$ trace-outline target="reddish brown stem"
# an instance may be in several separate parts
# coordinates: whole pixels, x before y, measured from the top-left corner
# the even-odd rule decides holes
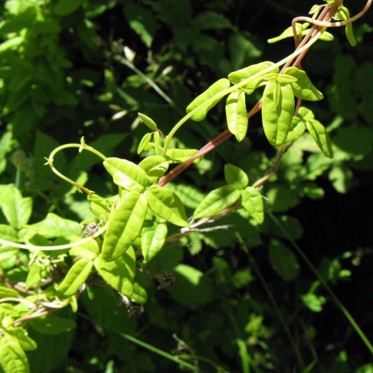
[[[232,135],[227,128],[221,133],[213,139],[204,146],[195,154],[193,156],[177,166],[159,180],[158,185],[163,186],[172,181],[184,171],[197,159],[215,149],[229,138]],[[259,100],[256,105],[252,108],[248,114],[248,118],[252,117],[255,114],[261,109],[261,100]]]

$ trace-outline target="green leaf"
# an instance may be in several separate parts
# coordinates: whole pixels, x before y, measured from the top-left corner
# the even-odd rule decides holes
[[[0,284],[0,298],[13,297],[18,297],[19,295],[18,291],[15,290],[8,287],[1,283]]]
[[[6,219],[11,226],[17,229],[22,228],[28,221],[31,215],[32,209],[32,198],[29,197],[23,198],[19,190],[13,185],[0,185],[0,207]]]
[[[132,190],[140,192],[144,190],[151,182],[150,180],[142,168],[135,164],[127,160],[113,157],[114,158],[106,158],[103,163],[106,170],[110,173],[113,178],[114,183],[122,187],[127,190]]]
[[[155,224],[150,227],[144,227],[142,231],[141,242],[141,246],[142,254],[144,258],[144,263],[151,261],[158,253],[163,247],[167,235],[168,229],[166,224]]]
[[[166,154],[167,159],[175,163],[182,163],[196,154],[198,150],[196,149],[186,149],[172,148],[167,151],[167,156]],[[198,163],[198,160],[193,161]]]
[[[22,349],[26,351],[31,351],[36,349],[37,348],[37,344],[36,343],[33,339],[28,336],[27,332],[24,328],[20,327],[15,327],[17,328],[11,328],[7,330],[7,333],[18,341]]]
[[[303,106],[301,106],[298,111],[298,116],[304,123],[304,124],[309,120],[314,119],[314,115],[312,111],[309,109]]]
[[[16,241],[18,240],[18,236],[17,231],[16,229],[9,225],[4,224],[0,224],[0,238],[1,238],[8,241]],[[2,251],[5,248],[1,248],[3,249],[0,251],[0,262],[1,260],[1,255]]]
[[[59,16],[65,16],[74,12],[79,8],[83,1],[84,0],[58,0],[53,9],[54,13]]]
[[[354,124],[349,126],[344,126],[338,129],[337,133],[333,137],[333,145],[335,145],[337,149],[338,153],[344,153],[344,157],[357,161],[363,160],[364,158],[368,158],[372,150],[373,140],[373,132],[372,128]]]
[[[233,84],[237,84],[244,80],[249,78],[274,65],[274,63],[269,61],[265,61],[260,63],[248,66],[248,67],[232,72],[228,76],[229,81]],[[251,80],[245,85],[241,88],[245,90],[246,94],[251,94],[255,90],[259,83],[264,79],[264,75],[260,74],[257,78]],[[279,73],[279,68],[275,67],[270,73]]]
[[[348,23],[345,27],[345,33],[348,41],[351,46],[353,47],[357,45],[356,40],[353,33],[353,28],[352,23]],[[349,10],[345,6],[341,6],[340,8],[339,6],[339,10],[333,18],[333,19],[343,21],[347,20],[350,18],[350,14]]]
[[[286,38],[293,37],[294,35],[292,26],[290,26],[287,28],[278,36],[267,40],[268,43],[275,43]],[[302,35],[304,31],[308,28],[309,24],[310,23],[305,23],[299,24],[301,23],[296,23],[295,27],[297,36],[298,35]]]
[[[212,30],[232,28],[232,25],[230,21],[222,15],[218,13],[211,11],[206,11],[204,12],[199,12],[196,16],[192,18],[191,23],[192,29],[202,31],[212,29]]]
[[[213,287],[210,278],[204,274],[204,273],[197,269],[188,265],[180,264],[175,267],[176,280],[172,287],[167,290],[177,302],[190,309],[196,309],[211,301],[213,294]]]
[[[334,189],[340,193],[347,193],[349,190],[351,186],[353,178],[353,174],[352,170],[346,167],[338,166],[334,166],[331,170],[328,175],[329,179],[332,182]]]
[[[20,253],[19,249],[12,247],[8,247],[4,246],[6,247],[1,247],[0,254],[0,270],[2,269],[4,270],[12,268],[16,265],[19,260]],[[15,241],[17,242],[17,238]],[[9,240],[12,241],[14,240]]]
[[[110,217],[108,227],[105,233],[102,249],[102,255],[105,260],[110,261],[122,255],[130,246],[140,233],[145,219],[147,207],[147,203],[144,196],[136,192],[130,192],[124,196],[119,205]]]
[[[18,340],[5,333],[0,339],[0,364],[4,372],[5,373],[30,373],[27,357]]]
[[[152,119],[148,116],[144,114],[139,112],[138,115],[142,120],[147,127],[152,131],[156,131],[157,129],[157,125],[153,119]]]
[[[305,131],[306,127],[304,122],[298,117],[294,116],[291,125],[291,127],[286,139],[286,143],[294,142],[295,141],[301,137]]]
[[[288,133],[290,130],[295,106],[293,92],[292,88],[290,84],[280,85],[277,81],[273,80],[268,82],[264,90],[262,101],[262,116],[264,132],[268,140],[272,145],[277,146],[282,145],[286,140]]]
[[[293,89],[294,95],[299,98],[310,101],[315,101],[323,99],[323,94],[314,86],[304,70],[299,69],[295,67],[289,67],[284,70],[284,73],[293,77],[296,78],[296,82],[292,82],[291,85]]]
[[[215,215],[236,203],[240,197],[240,191],[231,185],[226,185],[210,192],[202,201],[196,209],[194,213],[194,218],[199,219],[205,217],[210,217]]]
[[[133,284],[135,276],[136,266],[136,259],[134,249],[130,246],[121,256],[111,261],[107,261],[101,256],[96,259],[94,265],[98,272],[102,277],[106,283],[116,290],[130,298],[133,291]]]
[[[325,297],[321,296],[317,296],[316,294],[312,293],[306,293],[308,294],[304,294],[301,298],[303,302],[306,306],[308,308],[312,311],[315,312],[321,312],[324,304],[326,303],[326,301]]]
[[[289,75],[291,74],[285,74],[287,73],[283,72],[277,75],[277,81],[282,84],[291,84],[297,82],[297,78],[293,76]]]
[[[298,194],[287,186],[278,186],[274,187],[270,187],[266,194],[267,199],[271,207],[271,212],[284,212],[295,206],[299,203],[299,198]]]
[[[151,179],[152,178],[158,179],[164,175],[168,169],[169,165],[168,161],[165,157],[157,155],[153,155],[148,157],[144,159],[139,163],[139,167],[141,167]]]
[[[358,44],[357,43],[353,33],[353,28],[352,23],[348,23],[345,27],[345,33],[348,41],[351,46],[354,47]]]
[[[153,134],[151,133],[146,133],[141,140],[138,146],[137,153],[139,154],[146,150],[148,150],[148,146],[150,142],[151,138]]]
[[[245,98],[245,91],[239,92],[234,92],[229,95],[227,99],[226,108],[226,116],[228,128],[231,133],[235,135],[236,139],[240,142],[245,138],[247,131],[249,120],[247,113]]]
[[[77,293],[88,277],[91,271],[94,262],[90,259],[80,259],[72,265],[62,282],[58,285],[56,290],[57,294],[60,298],[66,298],[71,296]]]
[[[264,207],[262,195],[260,193],[257,189],[248,186],[245,190],[241,191],[241,202],[243,207],[258,224],[262,224],[264,220]]]
[[[319,40],[326,41],[332,41],[334,40],[334,36],[330,32],[324,31],[319,38]]]
[[[26,280],[25,285],[26,290],[29,290],[31,287],[40,285],[42,280],[42,275],[43,269],[45,274],[45,272],[44,268],[40,267],[41,266],[34,262],[33,264],[29,265],[29,269]]]
[[[331,141],[329,135],[326,130],[324,126],[318,121],[314,119],[312,119],[308,121],[307,120],[306,125],[307,129],[318,146],[321,150],[327,157],[332,158],[333,156],[333,151]]]
[[[292,251],[280,242],[276,240],[271,240],[269,247],[269,260],[272,267],[277,273],[280,277],[286,281],[294,280],[297,276],[299,271],[299,264],[296,257]]]
[[[13,150],[14,142],[12,134],[11,129],[8,129],[3,132],[3,134],[0,139],[0,174],[5,170],[7,163],[7,159],[6,155]]]
[[[231,164],[226,164],[224,167],[224,176],[227,183],[233,186],[238,189],[243,189],[247,187],[249,183],[249,179],[247,174],[241,169]]]
[[[91,240],[81,244],[70,249],[69,253],[73,256],[80,257],[88,259],[94,259],[99,254],[100,250],[99,246],[96,240]]]
[[[130,296],[129,295],[130,300],[139,304],[145,304],[147,300],[147,294],[146,290],[142,287],[136,282],[133,285],[133,290]]]
[[[138,34],[146,46],[150,48],[154,37],[155,31],[155,25],[154,14],[149,10],[141,5],[130,2],[124,2],[125,14],[127,18],[131,28]]]
[[[42,334],[49,335],[54,335],[67,332],[73,330],[76,326],[76,322],[73,320],[64,318],[51,314],[50,315],[42,316],[31,320],[31,325],[33,329]]]
[[[37,223],[30,225],[26,227],[27,230],[34,231],[40,235],[47,237],[47,238],[64,237],[66,238],[80,236],[82,229],[79,223],[74,221],[62,218],[57,215],[52,213],[48,213],[47,217],[41,221]]]
[[[195,111],[191,117],[192,120],[197,121],[202,121],[206,116],[209,110],[213,107],[219,102],[222,97],[220,93],[230,87],[230,83],[228,79],[222,78],[211,85],[208,89],[198,96],[188,105],[186,110],[188,114],[193,111]]]
[[[156,216],[160,217],[173,224],[184,227],[189,226],[184,207],[180,199],[175,193],[168,189],[154,185],[145,192],[146,197],[149,207]]]

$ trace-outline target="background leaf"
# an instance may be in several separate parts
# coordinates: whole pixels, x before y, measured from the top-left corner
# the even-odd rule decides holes
[[[32,199],[29,197],[23,198],[19,190],[15,186],[11,185],[0,185],[0,206],[3,213],[10,225],[18,229],[23,227],[28,221],[31,215],[32,209]]]
[[[281,242],[276,240],[272,240],[269,247],[269,260],[273,268],[277,273],[283,280],[288,281],[294,280],[297,276],[299,271],[299,265],[296,257],[292,251],[281,243]]]

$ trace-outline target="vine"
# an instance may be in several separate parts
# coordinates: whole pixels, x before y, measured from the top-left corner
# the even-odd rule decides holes
[[[87,194],[95,218],[85,221],[82,225],[70,223],[52,213],[39,223],[27,225],[31,212],[30,201],[22,196],[14,186],[1,186],[0,192],[17,207],[14,211],[3,202],[2,208],[9,225],[9,239],[0,239],[2,248],[12,253],[18,248],[33,252],[25,284],[15,284],[2,273],[0,289],[2,296],[2,320],[0,347],[0,363],[5,373],[14,373],[14,361],[20,367],[16,372],[27,372],[27,361],[24,351],[36,348],[36,344],[28,335],[26,327],[31,320],[41,317],[48,325],[54,320],[45,318],[60,309],[69,306],[76,312],[80,295],[90,286],[109,286],[131,304],[144,304],[147,299],[147,292],[137,279],[137,272],[154,259],[167,243],[177,241],[193,232],[207,232],[218,229],[226,229],[227,225],[203,227],[239,210],[257,225],[263,224],[265,211],[261,187],[276,173],[283,157],[291,146],[307,131],[326,157],[333,157],[333,152],[328,131],[315,117],[311,110],[302,105],[303,101],[319,101],[324,96],[313,84],[301,66],[301,62],[313,45],[320,39],[330,41],[334,37],[325,30],[332,27],[345,27],[347,39],[352,46],[356,44],[352,30],[352,23],[362,17],[371,6],[372,0],[368,0],[362,10],[352,18],[341,0],[327,0],[327,4],[314,6],[310,11],[311,17],[296,17],[289,28],[269,42],[275,42],[287,37],[294,37],[295,50],[277,63],[266,61],[231,72],[227,78],[219,79],[189,104],[184,115],[165,136],[153,119],[139,112],[139,117],[149,129],[139,144],[138,153],[145,155],[139,164],[115,157],[107,157],[82,139],[80,144],[65,144],[54,149],[47,159],[47,164],[56,175],[79,191]],[[186,209],[176,191],[165,187],[193,164],[233,136],[240,142],[246,137],[250,119],[261,111],[264,133],[269,143],[278,150],[272,165],[263,176],[251,184],[248,175],[241,169],[231,164],[225,164],[224,171],[226,184],[209,192],[196,208],[191,218],[187,216]],[[58,152],[77,147],[79,152],[87,151],[100,158],[119,191],[116,195],[105,198],[61,173],[55,166],[54,161]],[[189,120],[199,122],[204,120],[210,110],[225,98],[227,128],[198,150],[173,147],[175,135]],[[372,345],[349,313],[342,307],[344,313],[372,354]],[[246,97],[263,88],[262,97],[251,109],[247,110]],[[68,331],[72,326],[68,320],[59,322]],[[323,283],[338,305],[343,307],[327,285]],[[14,360],[11,364],[6,354],[11,354]],[[65,262],[66,256],[73,259]],[[302,358],[298,357],[303,366]]]

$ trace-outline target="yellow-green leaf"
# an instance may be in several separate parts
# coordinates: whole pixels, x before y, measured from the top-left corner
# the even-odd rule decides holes
[[[289,67],[284,70],[284,73],[297,79],[296,81],[291,83],[293,90],[295,96],[302,99],[310,101],[315,101],[323,99],[323,95],[312,83],[307,74],[304,70],[299,69],[295,67]]]
[[[248,186],[245,190],[241,191],[241,202],[243,207],[258,224],[262,224],[264,220],[264,207],[262,195],[260,193],[257,189]]]
[[[151,182],[149,178],[143,169],[137,165],[129,161],[124,159],[117,158],[111,157],[113,158],[106,158],[103,163],[106,170],[110,173],[113,178],[114,183],[122,187],[127,190],[140,192],[144,190],[144,188],[150,184]]]
[[[263,94],[262,103],[262,116],[264,132],[268,140],[272,145],[277,146],[281,145],[285,142],[290,129],[295,107],[293,92],[291,85],[289,84],[282,85],[275,80],[270,80],[266,86]]]
[[[184,207],[180,199],[175,193],[168,189],[153,184],[145,193],[146,197],[149,207],[155,215],[166,220],[167,221],[178,226],[183,226],[181,227],[189,226]]]
[[[27,357],[18,340],[7,333],[4,333],[0,339],[0,363],[2,370],[6,373],[30,373]]]
[[[168,229],[166,224],[155,224],[150,227],[146,227],[142,229],[141,246],[142,254],[144,258],[144,263],[146,263],[153,259],[163,247],[167,235]]]
[[[102,255],[106,261],[112,260],[123,254],[130,246],[140,233],[146,216],[147,204],[145,197],[136,192],[130,192],[124,196],[119,205],[110,217],[108,227],[105,233],[102,249]]]
[[[90,273],[94,262],[90,259],[80,259],[72,265],[62,282],[59,284],[56,290],[57,294],[61,298],[66,298],[71,296],[77,293],[82,285],[84,284]]]
[[[101,256],[97,258],[94,263],[95,267],[100,275],[105,281],[109,285],[116,290],[125,295],[129,297],[133,291],[133,284],[135,276],[136,266],[136,262],[135,253],[133,247],[129,247],[121,256],[111,261],[107,261]]]
[[[230,87],[230,83],[228,79],[222,78],[214,83],[205,91],[194,99],[187,107],[186,111],[189,113],[193,111],[193,115],[191,117],[192,120],[197,121],[202,121],[206,116],[209,110],[217,104],[223,96],[219,94]]]
[[[245,97],[245,91],[239,92],[234,92],[229,95],[227,99],[226,108],[226,113],[227,125],[230,132],[235,135],[236,139],[240,142],[245,138],[247,131],[249,120],[247,113]]]
[[[194,213],[194,218],[199,219],[205,217],[210,217],[215,215],[236,203],[240,197],[240,191],[231,185],[226,185],[212,191],[204,198],[196,209]]]
[[[326,130],[324,126],[318,121],[314,119],[312,119],[308,121],[307,120],[306,125],[307,129],[318,146],[321,150],[327,157],[332,158],[333,156],[333,151],[331,141],[329,135]]]

